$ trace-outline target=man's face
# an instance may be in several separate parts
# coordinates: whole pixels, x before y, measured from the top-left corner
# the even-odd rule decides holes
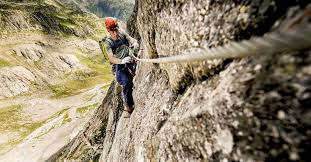
[[[109,34],[110,32],[111,37],[116,38],[118,34],[118,30],[109,30]]]

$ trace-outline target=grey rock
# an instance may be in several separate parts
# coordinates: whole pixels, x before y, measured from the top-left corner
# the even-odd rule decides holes
[[[14,49],[13,50],[17,56],[21,56],[30,61],[38,61],[42,58],[45,53],[45,50],[40,46],[33,44],[24,44],[19,46]]]
[[[31,72],[27,69],[23,67],[19,66],[15,67],[7,68],[4,68],[0,69],[0,83],[1,81],[0,88],[0,98],[4,98],[16,96],[29,91],[30,89],[31,84],[36,81],[36,76]]]
[[[134,83],[135,87],[133,94],[135,102],[135,109],[130,118],[122,118],[122,104],[120,93],[109,92],[115,97],[103,102],[104,107],[97,111],[108,111],[106,115],[101,117],[108,121],[105,125],[99,122],[95,122],[90,126],[105,126],[106,132],[102,145],[100,161],[105,162],[134,161],[158,161],[162,162],[191,161],[264,161],[268,159],[272,161],[287,161],[291,160],[306,161],[308,156],[308,146],[304,144],[310,140],[310,114],[308,109],[310,104],[310,96],[304,95],[310,91],[310,75],[303,75],[306,71],[300,70],[310,66],[309,51],[297,51],[296,54],[291,53],[230,60],[208,60],[199,62],[180,64],[153,64],[139,63]],[[264,34],[269,31],[276,21],[284,21],[285,12],[293,3],[284,2],[281,7],[275,0],[261,1],[164,1],[160,0],[150,1],[136,0],[136,20],[132,19],[137,28],[129,30],[140,40],[142,49],[138,55],[142,58],[148,58],[177,55],[182,51],[197,45],[204,47],[212,47],[221,45],[231,40],[247,39],[251,36]],[[65,158],[73,160],[73,155],[81,155],[85,151],[82,147],[87,145],[81,138],[92,140],[93,132],[87,133],[90,129],[86,128],[83,135],[74,141],[79,147],[71,147],[71,154],[66,154],[68,149],[61,150]],[[204,19],[200,18],[204,7],[206,11]],[[282,111],[287,115],[284,119],[282,114],[277,114]]]

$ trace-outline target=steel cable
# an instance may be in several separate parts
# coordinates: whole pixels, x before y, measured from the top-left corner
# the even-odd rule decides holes
[[[200,61],[210,59],[216,59],[237,58],[251,56],[280,53],[287,51],[292,51],[304,49],[311,47],[311,25],[306,25],[306,26],[295,29],[297,30],[278,32],[273,32],[265,35],[261,37],[254,37],[249,40],[245,40],[238,42],[232,42],[220,47],[210,48],[212,49],[200,48],[194,48],[184,51],[177,55],[159,58],[149,59],[144,59],[138,58],[132,55],[135,59],[142,62],[153,63],[170,63],[187,62]]]

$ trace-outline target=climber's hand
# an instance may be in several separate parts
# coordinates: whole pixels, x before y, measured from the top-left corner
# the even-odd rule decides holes
[[[139,48],[139,44],[136,42],[135,42],[130,46],[133,48],[138,49]]]
[[[122,59],[120,64],[124,64],[129,63],[132,61],[132,58],[128,56],[129,57],[126,57]]]

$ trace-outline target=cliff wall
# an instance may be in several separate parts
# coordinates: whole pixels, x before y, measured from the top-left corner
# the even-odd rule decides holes
[[[134,91],[135,109],[130,118],[124,118],[122,111],[122,106],[117,92],[109,92],[116,97],[111,99],[113,104],[101,107],[102,111],[107,111],[107,116],[102,116],[101,123],[105,119],[106,130],[101,143],[92,146],[100,145],[100,149],[94,148],[88,149],[101,152],[101,156],[98,160],[103,162],[136,161],[281,161],[307,161],[308,151],[310,147],[310,111],[307,107],[310,103],[310,69],[311,63],[310,50],[306,50],[287,53],[266,55],[236,59],[226,59],[208,60],[200,62],[176,64],[150,64],[139,62],[136,76],[134,80]],[[251,0],[234,1],[196,0],[182,1],[178,0],[166,1],[158,0],[150,1],[136,0],[135,17],[129,22],[130,32],[140,38],[141,45],[140,58],[151,58],[174,55],[186,49],[194,47],[213,47],[220,46],[229,42],[249,38],[256,35],[262,35],[270,31],[285,30],[290,20],[301,13],[307,5],[308,1]],[[82,138],[91,140],[94,132],[85,133],[83,138],[81,133],[74,142],[86,145]],[[90,122],[90,125],[96,124],[100,122]],[[104,106],[108,100],[104,100]]]
[[[307,108],[310,91],[310,76],[308,70],[310,66],[310,51],[298,51],[292,53],[231,60],[214,60],[185,64],[151,64],[139,63],[134,92],[135,104],[135,110],[130,119],[120,118],[117,123],[108,122],[107,131],[113,126],[118,125],[112,135],[106,134],[101,161],[232,161],[292,161],[305,160],[307,156],[308,140],[308,132],[310,113]],[[230,41],[244,39],[282,28],[286,18],[290,19],[306,5],[303,1],[298,2],[269,0],[267,1],[138,1],[137,24],[142,46],[140,57],[147,58],[162,56],[170,56],[192,47],[213,47],[225,44]]]

